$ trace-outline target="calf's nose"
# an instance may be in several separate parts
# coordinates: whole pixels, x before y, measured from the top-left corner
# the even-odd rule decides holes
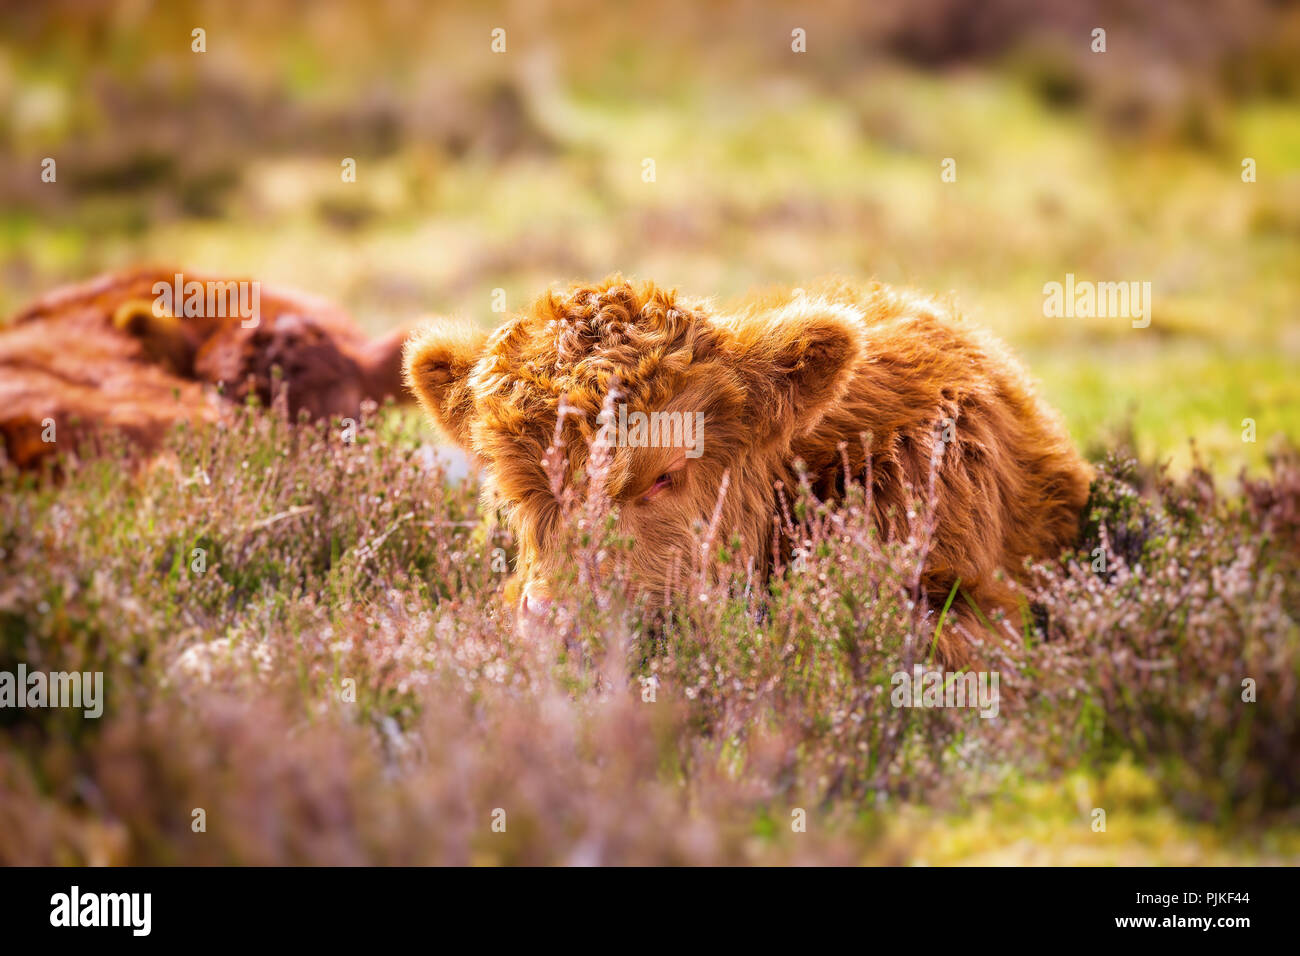
[[[532,588],[527,588],[524,593],[523,600],[523,607],[526,613],[533,617],[538,618],[544,617],[552,607],[554,603],[550,597]]]

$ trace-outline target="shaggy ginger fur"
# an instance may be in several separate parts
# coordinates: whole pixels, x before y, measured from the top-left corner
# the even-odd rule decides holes
[[[465,326],[431,325],[408,340],[405,359],[407,382],[440,427],[483,464],[489,499],[505,504],[519,544],[527,594],[539,593],[567,556],[551,546],[561,513],[543,464],[562,400],[575,411],[565,421],[566,481],[584,464],[611,386],[630,410],[704,412],[703,454],[689,459],[680,448],[614,448],[606,489],[619,508],[620,531],[638,542],[631,556],[634,581],[652,601],[680,583],[693,524],[710,522],[726,472],[730,481],[722,503],[718,541],[742,540],[741,558],[765,569],[770,565],[777,483],[795,487],[794,460],[803,459],[822,498],[843,492],[843,444],[854,475],[864,474],[863,433],[870,433],[875,514],[881,529],[904,536],[908,497],[927,491],[935,442],[948,437],[936,478],[936,527],[921,585],[932,605],[941,605],[957,581],[987,618],[1019,610],[1015,592],[998,571],[1016,577],[1028,558],[1050,558],[1075,539],[1091,476],[1055,416],[1037,397],[1023,370],[994,339],[967,326],[937,301],[877,284],[825,281],[798,291],[761,292],[724,311],[656,287],[615,278],[544,296],[490,335]],[[973,664],[977,616],[959,601],[936,649],[950,668]]]

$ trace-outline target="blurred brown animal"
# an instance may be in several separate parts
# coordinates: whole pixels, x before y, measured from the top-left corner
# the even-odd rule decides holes
[[[240,403],[252,392],[268,405],[277,386],[272,369],[278,366],[291,417],[303,410],[313,418],[358,416],[363,399],[406,398],[401,377],[401,345],[408,331],[402,327],[376,340],[368,340],[347,314],[316,298],[259,285],[260,308],[256,324],[245,328],[240,316],[177,315],[182,309],[161,307],[155,289],[183,274],[184,282],[235,282],[169,268],[146,267],[109,275],[51,292],[18,313],[0,332],[0,438],[7,456],[21,467],[32,467],[57,449],[74,449],[106,431],[122,433],[139,451],[152,451],[175,421],[215,421],[224,406],[203,385],[222,385],[221,396]]]
[[[821,498],[844,492],[843,447],[853,474],[865,474],[864,433],[870,433],[875,518],[881,529],[906,536],[909,496],[927,494],[933,454],[943,442],[935,483],[936,525],[921,585],[932,607],[941,605],[957,581],[986,618],[1005,611],[1018,626],[1018,597],[1005,576],[1020,576],[1026,559],[1052,558],[1075,539],[1091,476],[1054,413],[1038,399],[1025,372],[1002,346],[933,299],[875,284],[831,281],[757,294],[728,309],[616,277],[542,298],[489,335],[467,326],[431,325],[409,339],[405,361],[409,385],[438,424],[484,466],[487,499],[504,506],[519,543],[525,621],[549,606],[547,582],[569,558],[556,544],[561,512],[543,463],[562,404],[569,410],[563,426],[566,482],[580,472],[606,420],[599,417],[613,388],[625,412],[703,414],[701,447],[613,447],[606,489],[619,510],[619,531],[637,541],[630,558],[636,586],[651,603],[684,585],[694,524],[708,525],[721,496],[718,541],[742,540],[741,559],[769,568],[778,485],[796,487],[795,460],[805,461]],[[975,610],[959,600],[938,640],[939,657],[951,668],[972,664],[980,627]]]

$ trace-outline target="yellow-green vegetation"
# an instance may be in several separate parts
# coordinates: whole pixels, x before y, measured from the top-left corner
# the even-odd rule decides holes
[[[245,273],[318,292],[351,308],[372,329],[418,314],[465,314],[491,324],[494,288],[515,308],[553,282],[622,271],[718,297],[838,271],[950,294],[973,319],[996,329],[1021,352],[1082,443],[1103,442],[1131,417],[1138,452],[1187,466],[1193,439],[1220,474],[1260,465],[1278,437],[1300,438],[1300,305],[1300,110],[1294,97],[1202,104],[1214,135],[1116,136],[1094,110],[1064,109],[1044,92],[1041,61],[939,74],[902,69],[876,56],[851,59],[844,38],[827,59],[781,55],[787,43],[756,28],[720,43],[697,62],[708,31],[675,7],[665,18],[678,42],[637,38],[641,20],[614,25],[558,16],[548,29],[532,23],[507,55],[489,56],[471,47],[495,14],[441,14],[423,35],[410,35],[396,14],[363,25],[341,13],[291,31],[273,14],[260,27],[214,19],[211,53],[190,52],[186,14],[158,12],[147,24],[114,23],[98,41],[50,34],[41,45],[0,45],[0,100],[10,106],[5,135],[13,164],[51,154],[61,162],[58,184],[28,184],[0,220],[1,312],[54,284],[145,258]],[[1124,318],[1058,319],[1043,315],[1043,285],[1070,273],[1085,279],[1152,282],[1152,325],[1134,330]],[[108,128],[107,89],[124,99],[116,127]],[[357,159],[356,183],[340,178],[343,157]],[[956,182],[939,178],[944,158],[956,160]],[[1241,181],[1245,157],[1255,160],[1257,182]],[[1256,421],[1256,442],[1241,440],[1246,417]],[[218,96],[229,116],[206,117]]]
[[[1278,828],[1257,839],[1248,839],[1210,824],[1186,821],[1161,801],[1156,781],[1126,757],[1098,776],[1077,772],[1052,782],[1031,783],[1009,790],[966,814],[946,815],[910,806],[891,817],[869,862],[944,865],[1138,866],[1142,865],[1215,866],[1250,864],[1291,865],[1300,857],[1300,828]]]

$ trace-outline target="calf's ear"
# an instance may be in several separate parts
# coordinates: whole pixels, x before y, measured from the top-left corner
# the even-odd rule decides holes
[[[749,406],[757,434],[764,438],[801,436],[814,428],[847,390],[863,352],[863,336],[858,316],[843,306],[798,302],[732,326],[735,361],[747,391]]]
[[[473,394],[469,386],[470,375],[485,346],[489,334],[466,323],[439,322],[426,325],[416,330],[406,341],[403,351],[404,380],[407,386],[440,427],[462,448],[468,449],[470,444],[469,432],[474,408]]]
[[[146,357],[182,377],[192,377],[196,345],[180,320],[165,310],[155,308],[154,301],[136,298],[122,302],[114,312],[112,321],[115,328],[139,341]]]

